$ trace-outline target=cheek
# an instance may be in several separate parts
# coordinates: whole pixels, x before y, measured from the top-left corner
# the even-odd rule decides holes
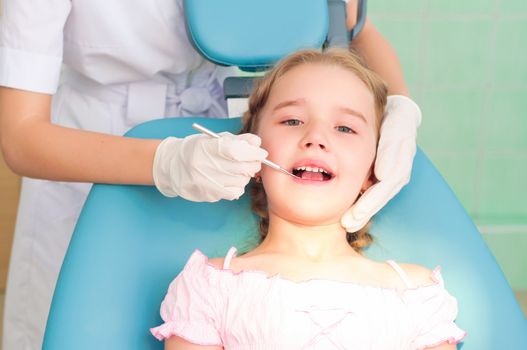
[[[345,187],[349,189],[351,195],[357,195],[363,185],[370,177],[376,153],[375,145],[370,142],[369,144],[354,148],[355,151],[347,154],[349,155],[341,157],[341,165],[342,163],[341,171],[343,175],[343,180],[345,183]]]
[[[365,144],[364,156],[369,165],[374,161],[377,151],[378,136],[377,138],[376,133],[374,130],[372,130]]]
[[[375,158],[377,142],[375,137],[373,135],[360,139],[356,139],[350,144],[340,146],[340,149],[346,149],[346,152],[341,152],[342,155],[346,155],[341,158],[341,161],[348,167],[353,167],[355,171],[363,169],[369,169]]]
[[[262,142],[261,147],[267,151],[268,155],[267,159],[283,167],[288,167],[290,164],[291,157],[295,150],[295,143],[292,137],[289,137],[276,133],[269,137],[271,135],[261,135]],[[266,167],[265,164],[262,169]]]
[[[377,151],[375,145],[373,145],[368,149],[368,153],[367,151],[364,158],[365,165],[368,171],[368,173],[374,163],[376,156]]]
[[[275,137],[277,136],[272,133],[264,129],[265,130],[261,130],[256,134],[260,137],[261,141],[261,147],[267,151],[271,156],[271,152],[275,153],[276,144],[278,143],[274,140],[278,139]]]
[[[374,171],[374,165],[376,153],[376,149],[373,149],[365,155],[361,161],[362,176],[361,179],[361,185],[370,178]]]

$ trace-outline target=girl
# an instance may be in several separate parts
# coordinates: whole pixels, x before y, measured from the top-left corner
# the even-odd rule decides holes
[[[386,85],[352,53],[345,50],[333,49],[322,53],[310,50],[291,55],[276,66],[257,86],[251,96],[242,131],[254,133],[262,138],[262,147],[269,152],[269,159],[294,173],[299,179],[286,176],[267,167],[261,169],[252,186],[253,208],[260,218],[261,243],[250,252],[236,257],[236,248],[231,248],[225,258],[209,259],[199,251],[193,253],[183,270],[171,285],[161,307],[164,324],[151,330],[158,339],[166,339],[165,349],[452,349],[466,334],[453,323],[457,313],[457,301],[445,290],[439,267],[432,271],[417,265],[372,261],[361,253],[372,240],[365,227],[355,233],[342,225],[341,219],[361,194],[377,181],[372,166],[375,159],[380,127],[387,98]]]
[[[360,253],[372,240],[365,229],[353,233],[341,225],[341,218],[361,194],[376,181],[372,168],[376,153],[379,131],[386,102],[386,86],[351,53],[344,50],[332,50],[324,52],[303,51],[286,58],[260,82],[251,96],[243,130],[259,135],[270,159],[296,174],[301,179],[293,179],[266,167],[262,168],[253,186],[253,208],[260,217],[261,244],[252,251],[237,257],[233,247],[225,258],[209,259],[197,250],[170,287],[160,310],[165,324],[151,330],[155,337],[166,340],[166,349],[351,349],[452,349],[466,334],[453,323],[457,312],[456,300],[445,290],[439,268],[430,271],[420,266],[370,260]]]
[[[119,136],[133,126],[154,118],[195,115],[223,118],[226,113],[217,67],[200,56],[189,41],[185,26],[183,0],[128,1],[16,0],[0,0],[0,152],[11,170],[24,177],[10,262],[5,300],[3,350],[40,349],[48,312],[57,276],[75,224],[92,182],[154,185],[166,196],[181,196],[192,201],[212,201],[238,198],[266,155],[259,147],[259,140],[255,135],[233,136],[219,141],[203,135],[194,135],[183,139],[147,140]],[[368,58],[390,84],[391,94],[407,94],[399,61],[390,45],[368,21],[352,45]],[[400,175],[391,174],[398,182],[383,183],[381,174],[377,189],[362,197],[356,211],[349,214],[348,224],[365,220],[377,210],[378,204],[387,201],[395,188],[405,182],[411,170],[410,161],[394,170]],[[387,115],[396,126],[383,133],[390,146],[382,148],[387,155],[401,151],[408,133],[413,136],[416,126],[403,101]],[[242,148],[249,160],[243,163],[225,156]],[[347,4],[351,27],[356,2],[352,0]],[[255,7],[261,5],[259,1],[252,1]]]

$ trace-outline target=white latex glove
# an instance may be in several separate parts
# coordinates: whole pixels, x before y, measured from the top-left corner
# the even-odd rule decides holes
[[[400,95],[388,96],[384,119],[380,131],[380,136],[374,169],[375,177],[380,181],[371,186],[341,218],[341,225],[349,232],[355,232],[365,226],[370,219],[374,215],[408,183],[410,179],[413,161],[416,151],[416,135],[417,129],[421,122],[421,111],[417,104],[408,97]]]
[[[213,202],[223,199],[231,200],[239,198],[244,192],[245,187],[255,173],[261,169],[261,161],[267,157],[268,153],[259,147],[262,139],[253,134],[234,135],[229,133],[220,133],[220,139],[201,134],[192,135],[184,138],[169,137],[163,140],[157,148],[154,159],[153,170],[154,181],[157,188],[162,194],[168,197],[180,196],[191,201]]]

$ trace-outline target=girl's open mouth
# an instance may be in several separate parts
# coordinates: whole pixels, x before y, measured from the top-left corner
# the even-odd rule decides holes
[[[310,166],[300,166],[292,169],[292,173],[297,176],[303,180],[314,181],[319,181],[323,182],[325,181],[329,181],[333,178],[333,174],[329,171],[325,169],[320,167]]]

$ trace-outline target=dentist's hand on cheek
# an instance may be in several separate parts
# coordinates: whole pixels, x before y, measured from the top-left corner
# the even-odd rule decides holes
[[[349,210],[341,218],[341,225],[346,228],[348,232],[355,232],[365,226],[370,219],[374,215],[409,182],[414,158],[416,151],[416,133],[421,121],[421,112],[417,104],[408,97],[399,95],[388,96],[384,120],[380,132],[380,137],[374,169],[375,175],[379,182],[370,187]]]
[[[234,135],[229,133],[221,133],[219,138],[214,138],[201,134],[192,135],[184,138],[169,137],[163,140],[157,148],[154,159],[153,170],[154,181],[158,190],[167,197],[179,196],[192,201],[214,202],[223,199],[231,200],[239,198],[244,192],[245,187],[250,180],[261,167],[261,161],[267,157],[268,153],[259,147],[262,139],[253,134]]]

